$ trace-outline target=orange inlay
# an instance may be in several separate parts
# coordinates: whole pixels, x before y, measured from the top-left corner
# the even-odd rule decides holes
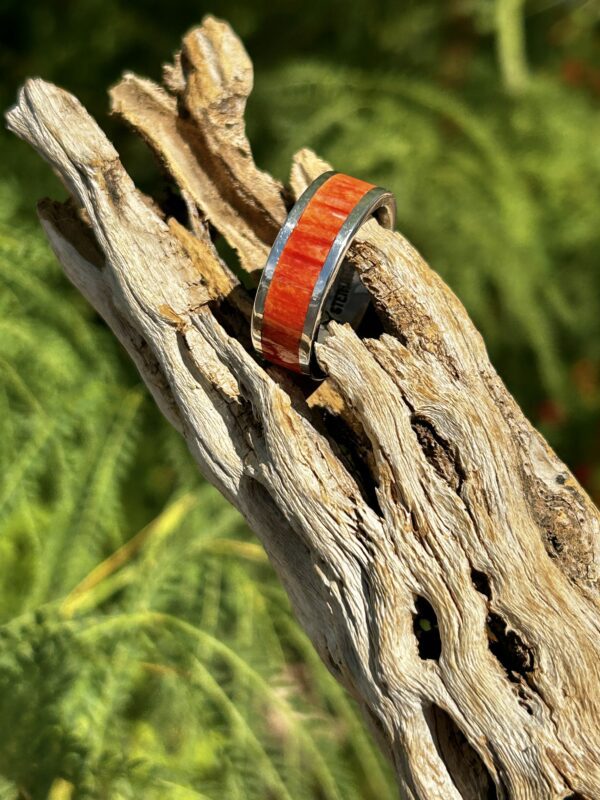
[[[335,239],[348,215],[360,200],[375,185],[340,173],[331,176],[321,185],[308,203],[286,243],[274,271],[265,300],[261,339],[263,355],[271,361],[300,373],[299,354],[299,344],[310,301],[317,279]]]

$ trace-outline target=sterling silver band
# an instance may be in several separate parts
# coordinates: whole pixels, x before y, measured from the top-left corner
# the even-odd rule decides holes
[[[384,228],[393,229],[396,221],[396,203],[393,193],[376,185],[364,195],[352,210],[341,227],[331,247],[315,284],[306,315],[299,347],[298,360],[302,372],[317,377],[322,377],[313,357],[313,343],[317,340],[320,324],[331,319],[350,323],[356,328],[370,303],[370,297],[355,271],[344,259],[348,249],[360,227],[373,215]],[[261,340],[265,301],[277,264],[288,239],[309,202],[321,185],[336,172],[329,171],[322,174],[308,186],[289,213],[273,244],[256,293],[251,324],[251,337],[254,348],[261,353],[262,347]]]

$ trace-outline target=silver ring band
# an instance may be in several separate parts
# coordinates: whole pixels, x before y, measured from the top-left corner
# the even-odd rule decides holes
[[[357,274],[348,264],[344,264],[345,255],[357,232],[367,219],[373,215],[384,228],[393,229],[396,221],[396,203],[392,193],[382,187],[376,186],[366,192],[353,208],[343,223],[334,240],[316,280],[309,303],[299,344],[298,359],[301,373],[322,377],[313,359],[313,345],[318,335],[319,327],[325,320],[335,319],[341,322],[351,322],[355,328],[369,305],[370,298]],[[309,185],[292,208],[277,236],[271,250],[256,293],[251,324],[251,335],[253,346],[258,352],[262,352],[262,329],[266,296],[282,252],[301,215],[316,192],[336,171],[329,171],[324,173]]]

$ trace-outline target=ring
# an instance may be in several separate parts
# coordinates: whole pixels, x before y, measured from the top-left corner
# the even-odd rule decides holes
[[[383,227],[392,229],[395,225],[396,205],[392,192],[373,184],[335,171],[329,171],[322,174],[308,186],[290,211],[274,242],[261,277],[254,302],[251,324],[251,335],[254,348],[271,362],[291,370],[318,378],[323,377],[313,356],[313,346],[318,337],[320,325],[332,319],[357,326],[369,305],[370,297],[356,272],[344,259],[352,240],[363,223],[373,215]]]

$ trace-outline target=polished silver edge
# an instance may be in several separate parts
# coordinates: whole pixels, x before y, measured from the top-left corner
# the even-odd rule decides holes
[[[262,330],[265,300],[277,265],[282,252],[292,232],[296,227],[301,215],[316,192],[329,178],[337,173],[331,170],[323,173],[319,176],[308,186],[295,203],[278,233],[270,252],[258,286],[253,306],[251,321],[251,339],[254,349],[262,353]]]
[[[348,215],[332,245],[315,284],[304,323],[298,354],[298,360],[302,373],[320,377],[320,373],[313,366],[313,344],[322,318],[325,302],[334,284],[344,257],[357,232],[365,221],[372,215],[377,214],[378,221],[383,227],[394,229],[396,221],[396,202],[393,194],[384,188],[376,186],[367,192]]]

